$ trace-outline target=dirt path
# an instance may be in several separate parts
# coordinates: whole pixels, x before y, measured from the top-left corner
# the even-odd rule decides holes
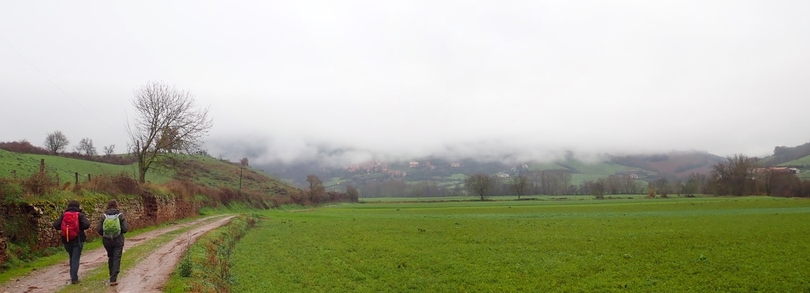
[[[69,262],[65,260],[64,262],[34,272],[15,280],[11,280],[0,286],[0,293],[25,293],[54,292],[69,284]],[[157,267],[171,264],[170,273],[182,253],[180,246],[175,249],[178,244],[187,241],[185,235],[193,235],[193,240],[205,232],[227,223],[233,217],[224,217],[208,224],[195,228],[162,247],[141,263],[147,263],[162,251],[168,247],[178,252],[176,258],[172,263],[170,257],[165,257],[163,262],[152,262],[150,269],[144,271],[148,274]],[[124,250],[137,246],[161,235],[183,228],[198,224],[217,216],[210,216],[185,223],[151,231],[126,239]],[[93,250],[87,250],[83,251],[80,264],[79,274],[80,280],[89,272],[98,267],[107,266],[107,257],[104,247]],[[136,276],[130,274],[141,274],[143,270],[136,270],[141,266],[140,262],[135,268],[121,272],[123,279],[118,282],[124,285]],[[160,281],[153,277],[145,280],[149,282]],[[148,292],[148,290],[137,290],[132,292]],[[131,284],[121,288],[130,288]],[[144,280],[134,282],[145,282]],[[68,257],[65,252],[65,259]],[[161,281],[165,283],[165,278]],[[164,283],[160,283],[161,288]]]
[[[193,243],[199,237],[206,232],[226,224],[234,217],[230,216],[215,221],[191,230],[163,245],[133,267],[126,271],[122,272],[123,278],[119,279],[119,285],[111,288],[106,292],[133,293],[161,292],[168,279],[186,250],[188,243]]]

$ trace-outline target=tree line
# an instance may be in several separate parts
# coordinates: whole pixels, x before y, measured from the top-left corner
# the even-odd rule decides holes
[[[521,174],[507,181],[492,175],[480,173],[469,175],[464,182],[466,191],[483,199],[488,196],[537,194],[550,195],[570,194],[593,195],[600,199],[606,194],[635,194],[644,193],[645,189],[650,196],[666,197],[670,194],[692,196],[696,194],[731,195],[737,196],[750,195],[761,195],[791,197],[810,197],[810,180],[801,180],[793,169],[782,167],[762,167],[759,159],[736,154],[713,166],[709,176],[693,172],[685,178],[672,178],[662,177],[644,184],[627,175],[612,175],[595,180],[587,180],[575,186],[571,182],[571,174],[564,170],[534,171]]]

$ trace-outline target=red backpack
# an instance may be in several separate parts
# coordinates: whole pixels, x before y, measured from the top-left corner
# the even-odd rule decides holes
[[[79,232],[79,212],[68,211],[64,213],[63,218],[61,225],[61,235],[66,238],[64,239],[68,242],[74,239],[78,236]]]

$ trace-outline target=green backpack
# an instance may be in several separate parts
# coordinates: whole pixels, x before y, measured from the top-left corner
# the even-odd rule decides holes
[[[120,213],[113,215],[104,214],[105,218],[103,222],[103,237],[108,238],[115,238],[121,234]]]

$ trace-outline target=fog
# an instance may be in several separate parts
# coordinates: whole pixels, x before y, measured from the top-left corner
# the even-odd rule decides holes
[[[253,162],[291,162],[317,159],[336,166],[365,160],[430,156],[516,161],[552,160],[570,152],[591,160],[602,155],[696,150],[726,156],[739,153],[754,156],[769,155],[775,146],[793,146],[809,142],[810,126],[806,121],[810,89],[810,1],[650,1],[628,2],[578,1],[319,1],[301,2],[207,1],[73,2],[5,1],[0,3],[0,108],[0,142],[25,139],[40,146],[47,132],[62,130],[75,146],[82,137],[92,138],[98,148],[115,143],[118,153],[127,149],[125,127],[135,113],[130,103],[134,90],[148,81],[161,80],[195,94],[198,106],[209,108],[215,124],[204,146],[211,155],[236,160],[245,156]]]

